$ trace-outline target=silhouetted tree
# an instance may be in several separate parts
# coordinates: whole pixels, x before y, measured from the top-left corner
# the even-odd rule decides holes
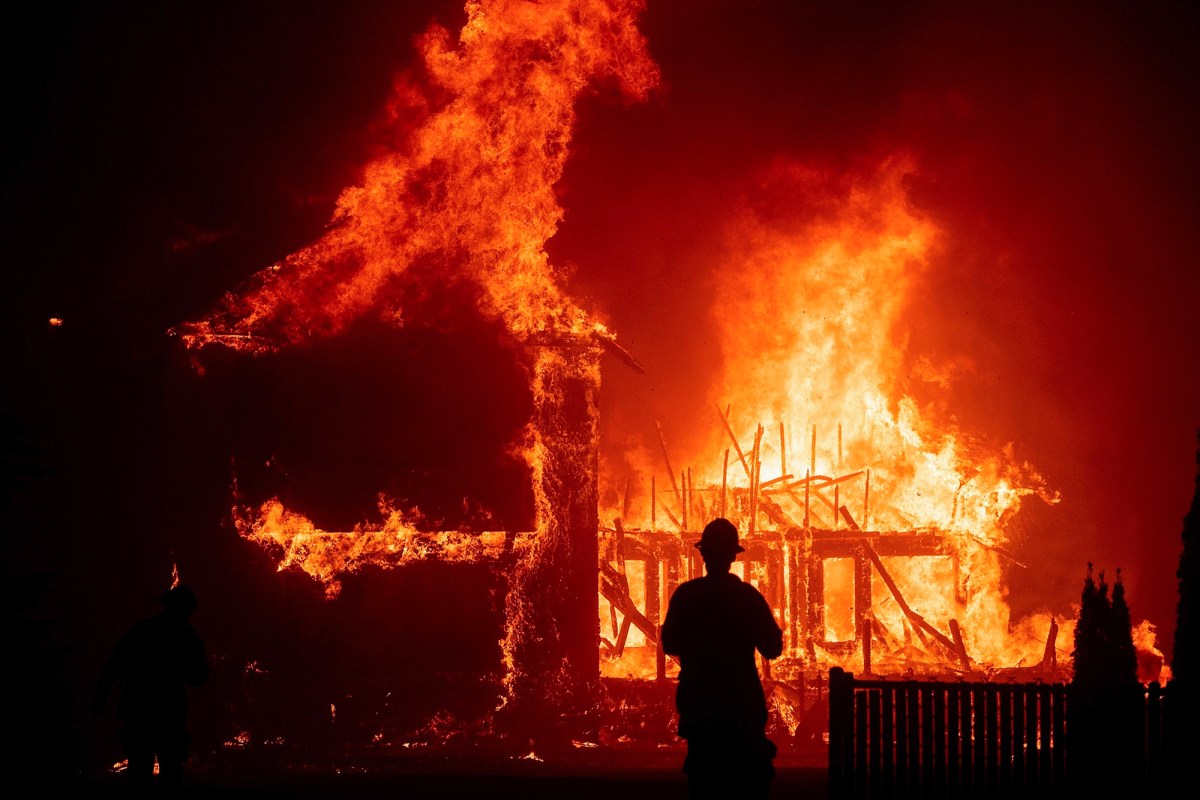
[[[1197,648],[1200,644],[1200,611],[1196,608],[1200,600],[1196,595],[1200,588],[1200,428],[1197,433],[1196,467],[1194,491],[1190,508],[1183,519],[1182,538],[1182,549],[1177,570],[1178,588],[1177,614],[1171,664],[1172,684],[1195,683],[1197,671]]]
[[[1099,587],[1093,577],[1093,564],[1089,562],[1081,597],[1080,611],[1075,630],[1073,656],[1073,685],[1086,693],[1091,693],[1103,685],[1103,662],[1105,621],[1108,614],[1107,588],[1102,575]]]
[[[1075,633],[1073,686],[1083,695],[1092,695],[1112,689],[1133,687],[1138,681],[1136,648],[1133,642],[1131,617],[1125,594],[1125,588],[1118,569],[1111,600],[1104,572],[1100,572],[1098,584],[1093,577],[1093,564],[1089,562],[1087,575],[1081,597],[1081,605]]]
[[[1099,790],[1133,786],[1139,771],[1140,755],[1137,748],[1140,713],[1136,650],[1133,643],[1131,620],[1119,569],[1109,600],[1109,587],[1101,571],[1098,584],[1093,577],[1093,565],[1089,562],[1081,599],[1080,614],[1076,625],[1070,719],[1073,774],[1078,788]]]
[[[1108,647],[1110,679],[1114,686],[1132,686],[1138,683],[1138,664],[1136,647],[1133,641],[1131,615],[1125,596],[1125,589],[1121,576],[1121,570],[1117,569],[1115,582],[1112,588],[1111,610],[1109,616],[1109,634],[1110,642]]]

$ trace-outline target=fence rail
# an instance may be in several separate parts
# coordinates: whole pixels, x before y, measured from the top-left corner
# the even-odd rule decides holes
[[[1155,684],[1143,690],[1123,693],[1121,702],[1105,702],[1100,709],[1073,700],[1070,685],[1059,683],[942,682],[911,680],[860,680],[836,667],[830,673],[829,765],[831,798],[1020,797],[1060,795],[1070,786],[1080,787],[1082,773],[1120,775],[1131,782],[1157,775],[1163,751],[1165,691]]]

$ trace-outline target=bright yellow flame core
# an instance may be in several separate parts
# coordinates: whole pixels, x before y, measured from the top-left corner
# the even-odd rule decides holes
[[[789,471],[801,479],[813,463],[811,431],[816,428],[815,474],[832,476],[870,468],[870,528],[878,530],[904,530],[927,527],[970,533],[997,544],[1003,541],[1000,523],[1024,495],[1041,490],[1041,479],[1026,465],[1012,463],[1011,453],[968,457],[956,431],[931,429],[913,398],[901,394],[897,385],[905,354],[901,315],[915,299],[908,296],[911,281],[925,269],[939,230],[909,204],[904,181],[916,167],[902,159],[890,159],[872,174],[839,183],[810,169],[784,164],[772,178],[798,192],[825,195],[811,219],[778,221],[747,207],[733,223],[729,263],[719,271],[717,321],[723,341],[724,373],[713,387],[713,400],[747,425],[783,423],[789,434],[785,454]],[[720,483],[718,454],[730,445],[718,435],[694,462],[710,467],[706,479]],[[782,460],[776,438],[764,437],[764,480],[777,476]],[[862,482],[841,489],[862,496]],[[859,516],[864,503],[849,506]]]
[[[963,536],[963,543],[1006,544],[1004,523],[1025,496],[1036,493],[1053,502],[1037,474],[1028,465],[1015,462],[1010,449],[981,456],[973,452],[956,430],[936,429],[924,419],[916,401],[898,391],[905,354],[902,314],[919,299],[909,296],[915,279],[926,269],[939,235],[937,227],[910,205],[905,183],[916,167],[902,157],[884,161],[873,173],[835,180],[806,168],[783,164],[770,179],[797,192],[825,198],[809,219],[780,221],[748,208],[735,222],[730,264],[718,273],[725,373],[714,389],[714,400],[739,420],[759,424],[782,420],[789,431],[785,453],[763,459],[763,481],[779,473],[784,462],[800,477],[815,464],[815,474],[832,476],[870,470],[869,494],[865,479],[839,485],[839,502],[872,531],[932,529]],[[893,559],[888,569],[913,595],[907,599],[942,630],[950,618],[961,622],[969,654],[980,662],[1007,666],[1041,657],[1048,620],[1041,627],[1042,640],[1012,639],[996,552],[966,545],[959,555],[964,584],[959,587],[946,559]],[[846,527],[825,511],[828,527]],[[719,465],[715,452],[697,463]]]

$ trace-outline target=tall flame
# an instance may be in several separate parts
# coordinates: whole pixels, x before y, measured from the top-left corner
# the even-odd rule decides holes
[[[787,464],[800,475],[813,466],[809,432],[817,426],[816,474],[832,475],[869,467],[871,472],[870,522],[875,529],[898,530],[928,527],[974,533],[997,545],[1004,542],[1001,520],[1019,507],[1020,497],[1043,491],[1041,478],[1026,464],[1014,463],[1010,453],[978,454],[957,430],[933,428],[913,398],[902,393],[899,378],[905,359],[902,313],[923,298],[912,297],[909,287],[925,268],[940,233],[934,223],[917,212],[909,202],[904,182],[917,168],[911,160],[893,156],[868,173],[839,178],[792,164],[778,164],[768,179],[770,197],[793,196],[803,218],[771,208],[745,207],[732,225],[730,263],[718,273],[719,325],[723,344],[724,370],[714,386],[713,399],[749,423],[785,421],[792,431],[774,464]]]
[[[943,235],[936,224],[911,204],[906,185],[919,168],[913,159],[897,155],[842,175],[782,160],[772,164],[729,220],[726,254],[715,266],[714,328],[723,356],[708,397],[715,424],[682,455],[689,481],[700,489],[676,517],[682,521],[725,513],[723,505],[711,499],[719,487],[758,487],[748,493],[776,503],[774,517],[751,505],[727,510],[745,533],[809,521],[814,528],[902,532],[931,531],[953,542],[944,556],[885,558],[873,569],[888,576],[873,581],[872,616],[897,643],[912,633],[904,604],[944,628],[949,620],[960,621],[966,650],[979,665],[1015,666],[1040,661],[1053,622],[1046,616],[1014,622],[1009,619],[1001,563],[1008,539],[1006,525],[1024,498],[1035,495],[1052,504],[1058,499],[1033,467],[1016,459],[1011,445],[987,452],[946,420],[933,420],[905,390],[904,370],[925,381],[947,381],[927,360],[908,358],[903,320],[927,301],[914,292]],[[852,571],[847,558],[824,561],[827,641],[854,639]],[[808,495],[801,486],[809,478],[847,477]],[[848,668],[862,668],[860,653],[837,661]],[[613,509],[611,515],[642,526],[653,520],[633,519]],[[635,654],[616,667],[618,673],[636,662]],[[690,496],[677,490],[667,500]]]
[[[839,502],[873,530],[935,529],[960,537],[962,585],[958,587],[947,558],[890,559],[888,569],[912,606],[936,621],[963,620],[963,634],[973,659],[1008,666],[1040,658],[1049,622],[1039,620],[1037,634],[1013,637],[1001,580],[999,548],[1007,543],[1005,523],[1028,495],[1058,502],[1032,467],[1014,459],[1011,448],[981,454],[961,432],[924,418],[916,400],[903,393],[899,377],[905,363],[903,313],[922,300],[910,291],[937,246],[939,228],[910,204],[905,183],[918,166],[907,158],[893,157],[862,173],[840,178],[788,163],[775,164],[762,194],[773,199],[792,197],[801,219],[768,203],[745,207],[732,225],[730,264],[718,274],[724,368],[712,398],[736,410],[738,419],[756,422],[782,420],[793,434],[775,446],[777,459],[763,459],[764,469],[832,476],[863,471],[870,479],[841,484]],[[878,579],[874,604],[877,619],[896,634],[906,629],[905,615]],[[840,510],[820,508],[823,528],[845,527]],[[720,463],[712,456],[699,463]]]
[[[466,281],[481,288],[480,309],[519,334],[586,332],[593,324],[562,291],[544,248],[563,217],[553,187],[561,177],[575,120],[574,102],[588,86],[611,81],[630,99],[642,98],[656,83],[659,74],[634,23],[643,0],[476,0],[466,4],[467,19],[456,46],[446,29],[434,25],[420,39],[425,85],[410,77],[398,83],[391,101],[388,133],[396,148],[365,166],[361,184],[342,191],[327,233],[317,241],[254,276],[244,290],[227,294],[213,314],[178,329],[191,347],[216,341],[254,351],[338,333],[370,309],[400,323],[403,297],[432,280],[449,283]]]

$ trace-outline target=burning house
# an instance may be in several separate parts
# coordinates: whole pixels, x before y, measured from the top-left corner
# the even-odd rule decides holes
[[[406,499],[380,496],[379,518],[338,530],[276,498],[238,493],[233,514],[239,534],[272,555],[280,570],[303,571],[336,603],[344,576],[366,569],[400,569],[427,562],[478,565],[502,583],[501,692],[495,697],[495,726],[526,738],[601,739],[606,698],[652,686],[659,701],[675,667],[657,645],[657,628],[673,588],[703,569],[692,546],[707,519],[725,515],[739,527],[748,548],[737,569],[764,592],[785,630],[785,657],[764,667],[779,723],[795,732],[817,705],[809,690],[832,665],[877,675],[1062,678],[1070,622],[1046,614],[1010,620],[1000,574],[1014,563],[1004,526],[1026,498],[1057,502],[1034,468],[1006,450],[988,452],[958,430],[938,426],[901,385],[897,322],[941,232],[908,199],[909,158],[893,153],[847,176],[780,161],[763,174],[760,199],[733,214],[717,292],[723,305],[711,332],[722,352],[711,386],[712,430],[683,432],[659,425],[656,439],[613,457],[600,452],[601,363],[612,357],[614,369],[643,369],[614,333],[570,296],[545,247],[565,215],[553,188],[564,173],[580,94],[599,84],[635,102],[655,87],[659,73],[636,27],[639,2],[469,3],[468,21],[457,38],[435,26],[422,39],[423,71],[394,90],[390,150],[365,166],[360,183],[343,191],[327,233],[227,294],[211,313],[173,329],[201,365],[209,348],[229,348],[255,357],[342,335],[364,316],[398,327],[430,325],[439,286],[450,286],[473,303],[524,382],[528,414],[509,445],[528,479],[529,507],[521,525],[440,529]],[[933,384],[949,378],[920,360],[913,379]],[[785,216],[773,205],[786,195],[796,207]]]

